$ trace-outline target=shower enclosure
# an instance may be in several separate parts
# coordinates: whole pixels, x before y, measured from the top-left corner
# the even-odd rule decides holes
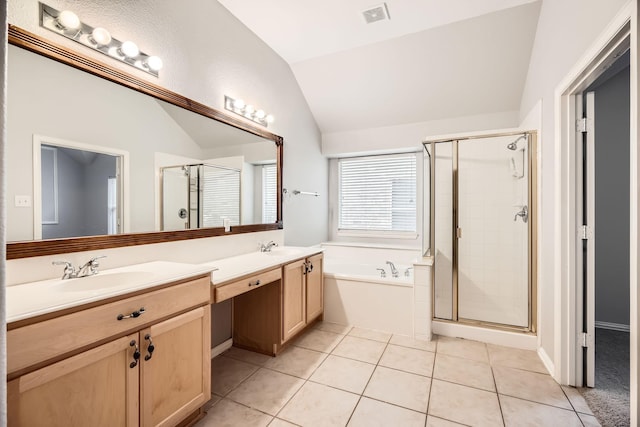
[[[162,230],[178,230],[207,227],[222,227],[224,219],[228,219],[231,226],[240,224],[240,169],[204,164],[192,164],[162,168],[162,211]]]
[[[534,238],[536,223],[534,203],[535,197],[535,158],[536,134],[532,132],[428,141],[424,142],[425,160],[430,163],[430,173],[425,175],[425,190],[430,189],[430,197],[425,197],[425,216],[428,220],[428,253],[434,257],[433,278],[433,319],[530,332],[535,332],[535,261],[536,250]]]

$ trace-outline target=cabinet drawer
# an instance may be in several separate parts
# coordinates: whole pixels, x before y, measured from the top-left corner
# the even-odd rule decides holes
[[[8,331],[7,336],[7,366],[9,374],[16,372],[106,339],[140,328],[149,323],[196,306],[207,304],[210,298],[210,277],[202,278],[84,310]],[[118,320],[118,314],[127,315],[142,308],[146,311],[138,317]]]
[[[245,277],[235,281],[215,288],[214,297],[214,301],[217,303],[234,297],[254,289],[259,286],[267,284],[282,278],[281,268],[277,268],[254,275]]]

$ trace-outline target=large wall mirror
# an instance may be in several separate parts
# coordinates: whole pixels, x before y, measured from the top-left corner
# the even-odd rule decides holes
[[[282,227],[282,138],[267,131],[90,59],[16,27],[9,26],[7,117],[7,255],[8,259],[68,252],[276,229]]]

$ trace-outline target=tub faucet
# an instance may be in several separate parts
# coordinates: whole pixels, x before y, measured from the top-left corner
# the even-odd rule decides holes
[[[272,241],[271,241],[266,244],[262,243],[260,247],[260,251],[263,252],[271,252],[271,249],[276,246],[278,246],[278,244]]]
[[[395,266],[391,261],[386,261],[386,265],[387,264],[390,266],[392,277],[397,278],[399,277],[399,275],[398,271]]]

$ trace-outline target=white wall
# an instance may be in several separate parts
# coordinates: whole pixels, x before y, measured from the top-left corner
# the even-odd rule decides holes
[[[568,72],[628,0],[566,0],[564,1],[543,1],[527,77],[520,108],[520,119],[524,120],[540,100],[542,104],[541,132],[539,138],[541,157],[540,172],[542,177],[539,192],[541,196],[541,208],[539,244],[541,248],[541,267],[538,282],[538,291],[540,295],[540,328],[541,346],[545,353],[555,359],[554,352],[555,327],[554,314],[554,273],[558,265],[560,247],[555,247],[555,239],[559,229],[554,219],[554,212],[556,208],[556,194],[554,186],[556,166],[554,132],[554,90]]]
[[[439,135],[451,134],[517,127],[518,121],[518,113],[514,111],[501,113],[462,117],[373,128],[353,130],[340,132],[331,132],[322,134],[322,153],[330,157],[339,157],[346,154],[364,154],[374,152],[385,152],[412,151],[421,148],[421,143],[428,137]]]
[[[275,116],[276,120],[268,129],[284,138],[284,186],[312,188],[323,196],[310,202],[284,205],[284,218],[287,243],[303,245],[317,243],[327,238],[327,164],[320,151],[320,133],[288,64],[238,21],[215,0],[193,0],[185,7],[171,0],[145,0],[133,2],[126,0],[97,0],[89,2],[77,0],[52,0],[47,3],[58,9],[72,9],[89,25],[106,27],[119,40],[131,39],[137,42],[142,51],[162,57],[165,65],[158,79],[69,41],[38,26],[38,0],[9,0],[9,22],[130,73],[215,108],[223,110],[225,94],[259,106]]]
[[[6,128],[6,55],[0,55],[0,377],[6,378],[6,302],[5,295],[6,273],[6,177],[6,145],[7,141]],[[0,382],[0,425],[6,425],[7,421],[6,406],[6,381]],[[0,24],[2,28],[6,28],[7,22],[7,2],[4,0],[0,0]],[[6,48],[7,42],[7,32],[3,31],[0,35],[0,45]]]

